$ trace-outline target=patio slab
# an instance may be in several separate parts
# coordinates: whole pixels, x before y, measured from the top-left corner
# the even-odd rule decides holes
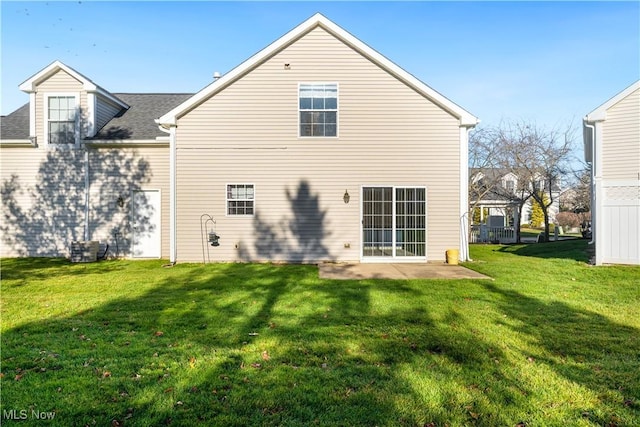
[[[323,279],[342,280],[387,279],[398,279],[402,280],[413,279],[490,279],[492,278],[458,265],[451,265],[439,262],[434,263],[343,263],[324,263],[318,265],[319,271],[319,277]]]

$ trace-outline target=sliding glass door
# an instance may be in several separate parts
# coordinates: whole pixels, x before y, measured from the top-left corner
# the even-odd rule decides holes
[[[372,186],[362,188],[362,258],[369,260],[421,260],[426,259],[426,187],[394,187]]]

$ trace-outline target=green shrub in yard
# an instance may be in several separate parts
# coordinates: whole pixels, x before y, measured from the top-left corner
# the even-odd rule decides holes
[[[62,260],[34,259],[2,260],[2,342],[1,389],[3,426],[25,414],[19,425],[216,425],[509,426],[640,426],[640,292],[638,267],[589,267],[585,262],[586,241],[578,240],[540,245],[472,246],[473,262],[466,265],[490,276],[494,280],[381,280],[339,281],[319,280],[315,266],[255,264],[182,264],[163,269],[161,261],[111,261],[92,264],[70,264]],[[53,414],[53,420],[36,419],[38,414]]]

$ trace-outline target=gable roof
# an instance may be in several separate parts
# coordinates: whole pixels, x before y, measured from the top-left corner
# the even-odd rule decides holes
[[[602,121],[606,120],[607,110],[628,96],[632,93],[640,88],[640,80],[638,80],[625,89],[614,96],[594,110],[586,115],[584,119],[585,122],[591,122]]]
[[[155,121],[166,128],[176,125],[179,118],[226,87],[266,61],[274,55],[317,27],[321,27],[338,39],[430,100],[460,120],[460,126],[473,127],[479,122],[477,118],[413,76],[379,53],[322,15],[317,13],[280,38],[201,90],[193,96]]]
[[[19,85],[20,90],[28,93],[35,92],[37,85],[51,76],[61,70],[70,75],[77,80],[82,83],[84,91],[98,93],[123,108],[130,108],[127,104],[115,96],[96,84],[88,78],[60,61],[56,60],[35,74]]]

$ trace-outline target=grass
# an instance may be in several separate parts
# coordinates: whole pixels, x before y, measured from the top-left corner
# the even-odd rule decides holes
[[[37,416],[50,412],[56,416],[45,425],[204,425],[497,426],[640,426],[640,267],[591,267],[586,264],[584,240],[533,245],[472,246],[472,268],[490,276],[495,280],[321,281],[314,266],[254,264],[183,264],[163,269],[161,261],[108,261],[92,264],[72,264],[57,259],[6,259],[2,261],[2,342],[1,389],[3,426],[25,414],[19,425],[42,425]]]
[[[521,238],[537,238],[540,233],[544,231],[544,226],[539,228],[531,228],[527,226],[522,226],[520,229]],[[565,238],[567,237],[582,238],[581,233],[574,233],[564,232],[560,235]],[[553,239],[554,234],[552,228],[550,231],[550,238]]]

